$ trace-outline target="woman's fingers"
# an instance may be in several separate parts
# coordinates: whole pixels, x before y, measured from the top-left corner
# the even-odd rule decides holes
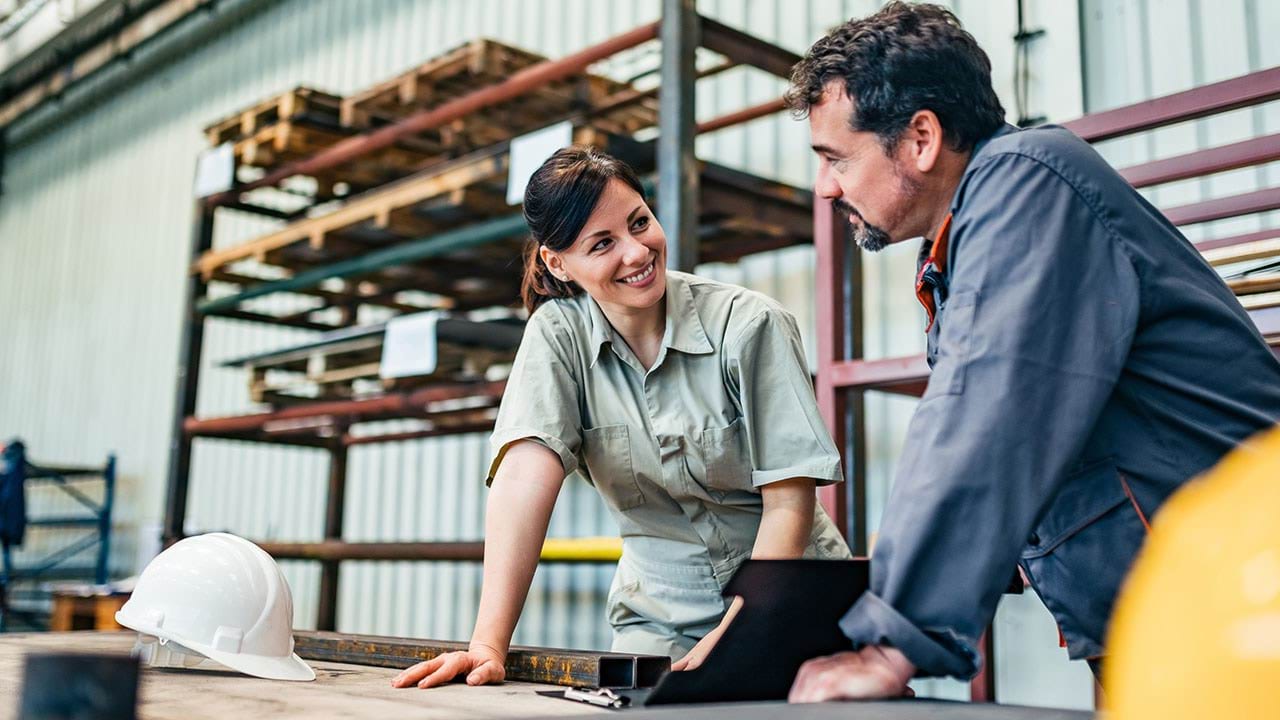
[[[505,678],[505,670],[503,665],[493,660],[487,660],[474,669],[467,675],[466,680],[467,684],[472,686],[501,683]]]
[[[685,670],[689,662],[689,656],[687,653],[686,655],[672,664],[671,669],[673,671],[681,671]]]
[[[444,655],[416,664],[404,670],[392,680],[392,686],[398,688],[409,687],[436,670],[444,661]]]
[[[456,652],[441,656],[444,660],[440,667],[435,670],[418,682],[418,688],[426,689],[447,683],[456,677],[470,670],[474,664],[466,653]]]

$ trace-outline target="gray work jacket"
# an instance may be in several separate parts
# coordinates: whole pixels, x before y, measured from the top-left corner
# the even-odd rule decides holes
[[[974,649],[1017,562],[1058,622],[1072,658],[1099,656],[1113,600],[1145,533],[1143,520],[1126,494],[1125,484],[1148,519],[1181,484],[1210,467],[1238,443],[1280,420],[1280,366],[1237,299],[1191,244],[1088,145],[1064,128],[1052,126],[1020,131],[1008,125],[976,147],[953,199],[945,291],[928,339],[932,377],[912,420],[873,556],[871,589],[848,611],[840,626],[856,645],[885,644],[899,648],[924,675],[973,676],[980,666]]]

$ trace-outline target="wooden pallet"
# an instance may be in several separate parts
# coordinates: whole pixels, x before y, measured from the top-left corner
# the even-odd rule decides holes
[[[236,142],[254,135],[264,128],[283,122],[303,122],[318,126],[338,127],[342,97],[303,86],[299,86],[280,95],[267,99],[241,111],[229,115],[204,128],[211,147],[227,142]]]
[[[635,94],[631,85],[596,75],[583,73],[533,90],[512,101],[486,108],[445,127],[425,131],[412,141],[412,146],[427,153],[447,153],[455,156],[521,135],[568,116],[589,114],[613,105],[590,120],[597,128],[624,136],[657,124],[657,103],[653,97],[636,97],[633,102],[615,103],[618,98]],[[504,81],[517,72],[547,60],[544,56],[484,38],[471,41],[367,90],[342,100],[340,121],[344,126],[365,130],[380,127],[469,94],[479,88]]]
[[[436,370],[429,374],[383,380],[379,374],[386,324],[348,328],[329,332],[314,340],[270,352],[224,362],[222,366],[246,368],[249,372],[250,397],[255,402],[279,406],[319,400],[349,400],[394,391],[409,390],[432,383],[492,380],[493,367],[512,363],[522,332],[522,323],[503,321],[478,322],[451,318],[439,320]]]
[[[231,142],[237,167],[257,168],[269,172],[283,165],[309,157],[357,134],[357,130],[344,127],[339,122],[341,97],[305,87],[298,87],[223,118],[204,129],[211,146]],[[328,200],[335,196],[335,185],[347,184],[346,194],[354,193],[404,177],[443,159],[441,155],[431,155],[401,144],[372,153],[335,168],[317,174],[316,200]]]

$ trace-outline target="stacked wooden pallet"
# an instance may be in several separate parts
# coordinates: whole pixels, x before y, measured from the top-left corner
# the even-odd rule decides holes
[[[210,146],[232,143],[237,165],[267,172],[321,152],[352,136],[369,132],[507,79],[510,75],[546,60],[543,56],[488,39],[476,39],[403,73],[347,98],[301,86],[231,114],[205,128]],[[605,131],[626,136],[657,123],[657,104],[652,94],[635,91],[629,84],[582,72],[559,82],[539,87],[513,101],[489,107],[442,127],[431,129],[317,175],[317,200],[333,198],[336,186],[345,185],[347,194],[384,184],[433,165],[493,145],[571,116]]]
[[[428,130],[414,139],[411,146],[430,154],[460,154],[499,143],[566,117],[590,118],[590,125],[615,134],[626,135],[657,124],[657,104],[653,97],[636,95],[630,85],[593,74],[583,73],[534,89],[517,100],[488,107],[446,127]],[[406,72],[343,100],[341,107],[341,124],[364,131],[393,123],[414,114],[470,94],[478,88],[500,83],[519,71],[545,61],[546,57],[483,37],[460,46]]]

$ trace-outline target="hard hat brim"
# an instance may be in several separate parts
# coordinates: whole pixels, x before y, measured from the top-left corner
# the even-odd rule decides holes
[[[122,625],[136,631],[178,643],[224,666],[248,675],[265,679],[289,681],[314,681],[315,672],[295,652],[283,657],[279,657],[234,653],[216,650],[210,646],[175,637],[161,628],[147,626],[122,608],[116,615],[116,620]]]

